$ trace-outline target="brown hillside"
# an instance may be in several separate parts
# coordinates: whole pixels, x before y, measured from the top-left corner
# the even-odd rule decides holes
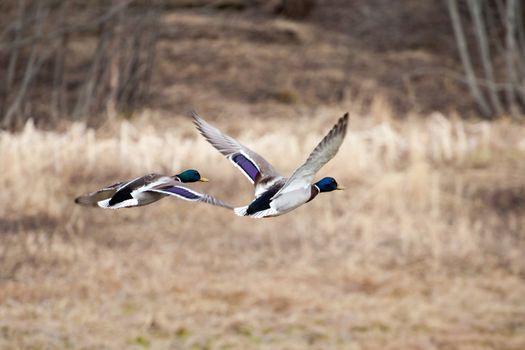
[[[238,103],[250,103],[253,114],[263,114],[268,104],[292,111],[298,106],[314,107],[320,104],[348,103],[357,98],[367,99],[378,94],[385,96],[401,117],[404,112],[414,109],[424,111],[458,109],[465,112],[473,106],[457,76],[443,75],[444,70],[460,70],[456,61],[456,50],[446,8],[441,2],[432,3],[416,1],[355,1],[327,0],[318,5],[307,19],[296,21],[275,14],[263,7],[247,7],[244,11],[201,8],[172,11],[164,16],[162,40],[155,80],[159,93],[152,105],[184,112],[189,106],[221,110]]]

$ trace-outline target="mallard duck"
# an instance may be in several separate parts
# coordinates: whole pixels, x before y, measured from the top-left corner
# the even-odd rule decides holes
[[[196,182],[207,182],[208,179],[201,177],[197,170],[190,169],[184,171],[179,174],[172,176],[156,174],[154,173],[139,177],[129,181],[121,182],[111,185],[97,191],[80,196],[75,199],[75,203],[83,205],[96,206],[103,208],[115,209],[142,206],[155,202],[167,196],[173,196],[190,201],[198,201],[230,209],[234,208],[227,204],[209,195],[198,192],[191,188],[185,183]]]
[[[344,114],[311,153],[304,164],[299,167],[289,178],[283,177],[274,169],[272,165],[259,155],[209,124],[194,112],[193,116],[194,124],[207,141],[230,160],[246,177],[255,186],[255,199],[247,206],[234,208],[235,213],[240,216],[247,216],[255,218],[260,218],[278,216],[288,212],[312,200],[321,192],[329,192],[342,189],[333,177],[326,177],[315,183],[311,184],[316,173],[330,160],[335,156],[345,137],[348,123],[348,113]]]

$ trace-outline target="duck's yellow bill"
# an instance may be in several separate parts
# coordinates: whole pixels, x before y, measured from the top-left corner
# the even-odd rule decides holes
[[[209,182],[209,179],[202,177],[201,177],[199,181],[202,182]]]
[[[338,186],[337,188],[336,186],[336,190],[344,190],[345,188],[346,187],[342,187]]]

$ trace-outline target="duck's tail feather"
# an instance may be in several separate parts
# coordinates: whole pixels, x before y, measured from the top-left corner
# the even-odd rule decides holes
[[[92,196],[87,195],[83,195],[76,198],[75,198],[74,202],[77,204],[87,206],[92,206],[96,207],[97,205],[97,200],[93,200]]]
[[[106,188],[97,191],[81,195],[75,199],[75,203],[80,205],[97,207],[97,203],[102,200],[109,199],[115,194],[116,190],[116,186],[120,184],[116,184]]]
[[[271,208],[248,214],[247,212],[248,210],[248,206],[243,206],[245,207],[240,207],[234,208],[234,212],[239,216],[245,216],[255,218],[260,218],[271,217],[281,215],[273,208]]]
[[[247,212],[248,206],[243,206],[245,207],[238,207],[233,209],[236,215],[241,216],[247,216]]]

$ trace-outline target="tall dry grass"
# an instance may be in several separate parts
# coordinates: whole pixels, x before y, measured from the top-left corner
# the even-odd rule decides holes
[[[77,123],[62,132],[36,130],[29,122],[20,134],[0,133],[0,207],[1,237],[0,326],[3,330],[0,345],[6,348],[139,348],[208,349],[391,348],[518,348],[525,345],[525,312],[522,301],[525,290],[524,188],[525,128],[503,121],[492,123],[449,119],[439,114],[399,121],[352,114],[349,133],[338,155],[318,174],[334,176],[348,190],[322,196],[286,216],[258,221],[237,217],[227,210],[170,199],[139,209],[108,211],[74,206],[74,196],[120,180],[150,172],[175,173],[193,167],[212,180],[201,189],[239,206],[249,201],[253,192],[249,184],[221,155],[197,135],[188,118],[176,118],[159,128],[150,127],[151,115],[132,123],[124,122],[95,131]],[[302,162],[341,112],[323,108],[313,115],[290,119],[216,119],[212,122],[267,158],[286,175]]]

